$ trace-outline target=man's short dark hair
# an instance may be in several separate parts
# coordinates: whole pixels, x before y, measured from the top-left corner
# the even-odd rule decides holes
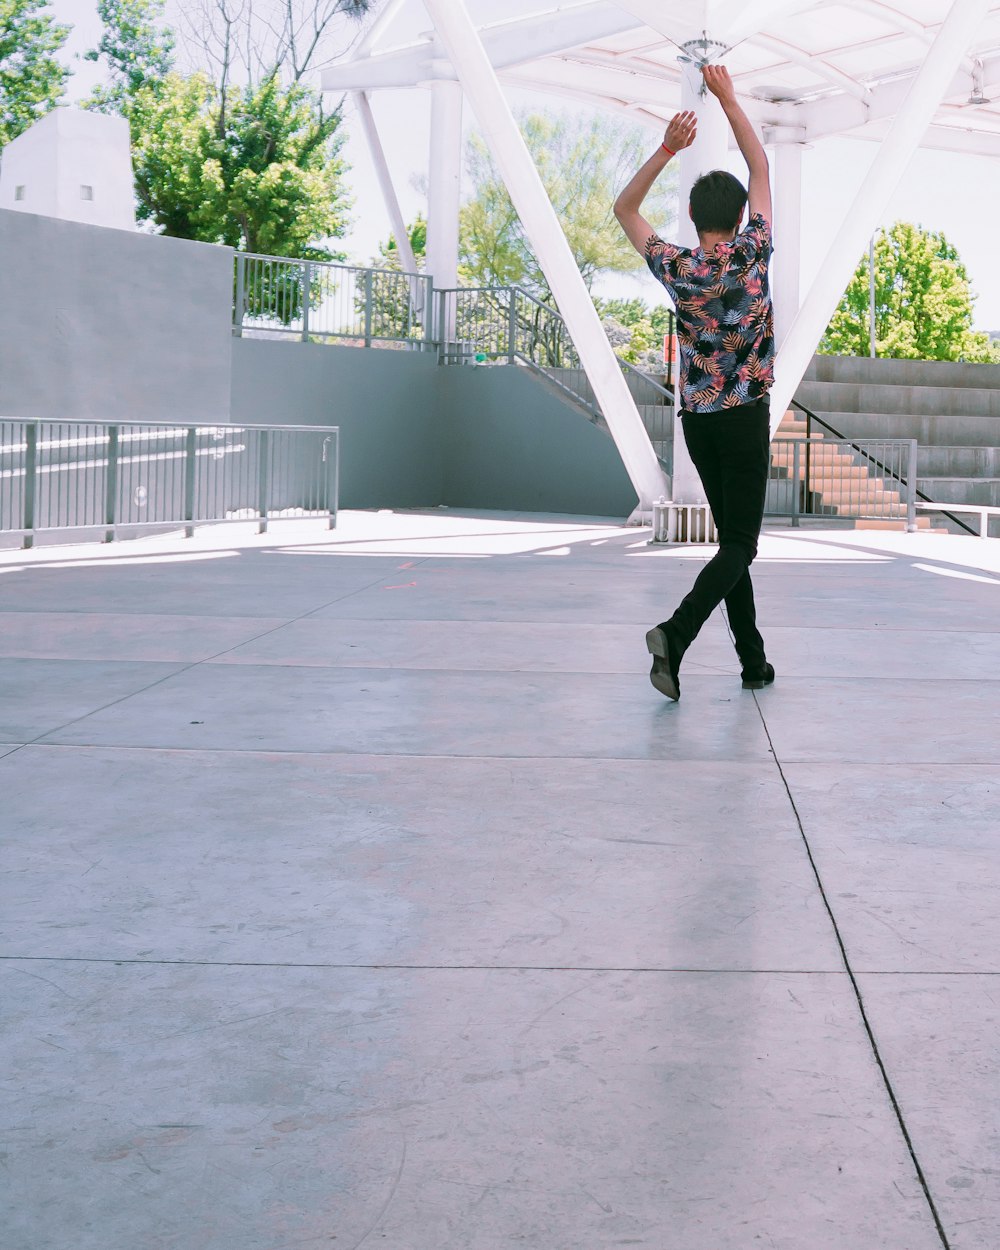
[[[710,232],[728,232],[737,228],[747,201],[747,191],[737,178],[724,170],[714,170],[700,177],[693,185],[690,195],[690,208],[695,227],[699,234]]]

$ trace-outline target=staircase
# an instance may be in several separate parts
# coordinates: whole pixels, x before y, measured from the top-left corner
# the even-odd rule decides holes
[[[769,512],[788,513],[787,499],[789,492],[798,489],[800,510],[805,515],[852,518],[855,529],[882,529],[903,530],[907,529],[907,504],[891,475],[880,476],[877,466],[868,462],[849,447],[814,427],[810,431],[805,416],[790,409],[785,414],[772,440]],[[931,517],[917,515],[916,524],[919,529],[931,529]]]
[[[918,442],[918,488],[932,500],[965,504],[1000,505],[1000,366],[962,363],[815,356],[795,398],[850,439],[890,438],[915,438]]]

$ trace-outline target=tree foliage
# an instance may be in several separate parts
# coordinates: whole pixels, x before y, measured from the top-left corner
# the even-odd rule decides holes
[[[522,132],[588,289],[598,274],[607,271],[630,272],[642,267],[642,262],[613,218],[612,206],[618,192],[648,155],[649,136],[638,127],[625,127],[599,115],[573,117],[554,113],[533,113],[519,118]],[[502,180],[482,138],[473,135],[467,148],[466,169],[473,186],[473,196],[461,207],[460,258],[462,278],[471,285],[519,285],[548,303],[552,295]],[[674,187],[667,176],[647,201],[647,210],[667,227],[673,215],[668,202]]]
[[[163,25],[163,0],[99,0],[105,28],[101,44],[90,56],[107,64],[108,82],[88,103],[91,108],[121,113],[128,119],[132,133],[138,219],[169,235],[229,245],[246,251],[316,259],[343,258],[329,246],[346,231],[348,200],[343,180],[341,113],[324,111],[321,96],[297,80],[284,85],[276,68],[260,80],[232,81],[233,59],[226,60],[219,78],[200,72],[184,76],[173,69],[175,39]],[[356,0],[327,0],[326,8],[359,10]]]
[[[163,24],[164,0],[99,0],[97,10],[104,29],[98,47],[85,53],[85,60],[105,63],[107,83],[96,89],[86,105],[93,110],[110,113],[127,113],[130,103],[143,88],[154,87],[171,72],[174,62],[175,39],[173,31]]]
[[[69,73],[56,56],[70,34],[70,27],[56,23],[45,11],[49,0],[0,0],[0,149],[53,108],[62,96]]]
[[[881,357],[939,360],[997,360],[1000,354],[985,334],[972,331],[973,301],[968,274],[957,252],[941,232],[928,231],[901,220],[877,236],[875,247],[875,326],[876,354]],[[828,354],[868,356],[870,352],[870,274],[868,255],[862,258],[820,344],[820,351]]]
[[[616,299],[595,301],[607,335],[618,356],[632,363],[651,370],[663,367],[663,338],[674,330],[672,310],[665,304],[649,306],[640,297],[628,300]]]

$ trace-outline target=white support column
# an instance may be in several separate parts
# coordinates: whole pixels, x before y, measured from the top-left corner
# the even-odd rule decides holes
[[[780,135],[772,135],[775,140],[773,183],[774,194],[773,211],[773,228],[775,251],[771,269],[771,288],[775,319],[775,335],[779,350],[798,313],[800,304],[801,258],[801,188],[803,143],[782,141]]]
[[[528,237],[565,320],[643,510],[650,511],[653,501],[665,493],[665,478],[623,376],[544,187],[505,98],[498,79],[464,5],[450,0],[424,0],[425,6],[477,116]]]
[[[678,240],[683,246],[694,247],[698,245],[697,232],[689,214],[689,202],[692,185],[704,174],[726,166],[728,150],[729,128],[725,115],[715,96],[702,91],[703,80],[700,67],[692,63],[682,63],[681,111],[692,110],[697,114],[697,135],[694,143],[679,154],[678,219]],[[683,435],[682,420],[674,421],[673,446],[672,502],[685,505],[706,503],[706,498],[700,478],[689,456]]]
[[[461,83],[447,79],[435,79],[431,84],[431,116],[426,267],[438,289],[454,288],[457,284],[462,146],[462,117],[463,93]]]
[[[918,146],[991,4],[991,0],[955,0],[905,98],[858,194],[844,218],[843,226],[831,245],[817,277],[785,339],[778,356],[771,408],[772,433],[801,382],[820,338],[881,215]]]

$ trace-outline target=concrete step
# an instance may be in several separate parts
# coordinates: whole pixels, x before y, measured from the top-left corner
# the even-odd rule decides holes
[[[872,385],[905,386],[921,386],[982,389],[1000,388],[1000,365],[973,364],[961,362],[917,361],[815,355],[807,371],[804,380],[827,382],[849,382]]]
[[[862,518],[855,521],[854,529],[859,530],[906,531],[908,527],[905,517],[900,519],[890,518]],[[939,525],[934,525],[929,517],[919,515],[916,519],[917,529],[923,531],[948,532],[946,528]]]
[[[995,477],[975,479],[964,477],[918,477],[917,484],[919,489],[932,500],[938,502],[966,503],[1000,507],[1000,478]]]
[[[878,385],[853,382],[827,382],[809,381],[801,384],[796,394],[796,400],[820,415],[829,412],[879,412],[911,416],[942,415],[1000,418],[1000,387],[960,387],[920,385]]]
[[[829,409],[818,413],[846,438],[857,439],[884,439],[915,438],[921,446],[1000,446],[1000,418],[987,416],[924,415],[890,414],[873,410],[861,412]]]
[[[918,474],[930,477],[960,477],[981,478],[1000,477],[1000,447],[934,446],[920,446],[918,450]]]

